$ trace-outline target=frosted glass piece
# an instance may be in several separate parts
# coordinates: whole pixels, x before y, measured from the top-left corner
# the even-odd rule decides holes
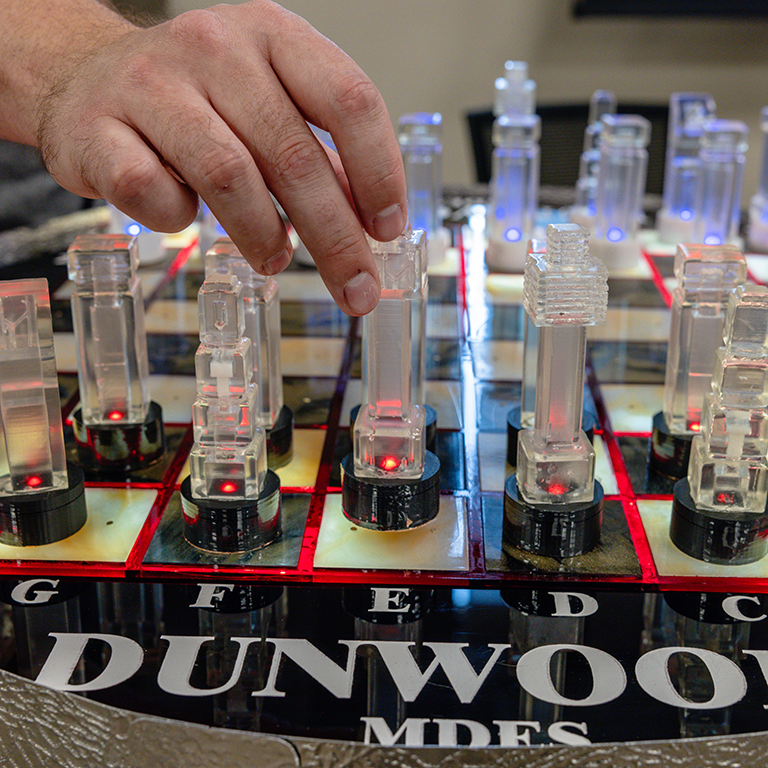
[[[619,243],[636,237],[642,215],[642,197],[645,187],[648,154],[647,149],[650,138],[650,122],[638,115],[604,115],[601,137],[596,202],[595,237],[613,243]]]
[[[525,428],[532,428],[534,424],[534,415],[536,392],[536,385],[538,361],[538,329],[529,315],[526,311],[525,316],[523,347],[523,360],[521,394],[521,426]],[[528,258],[536,258],[537,253],[541,255],[546,254],[546,240],[538,239],[533,239],[529,242],[528,253]]]
[[[412,228],[425,231],[428,240],[435,237],[441,225],[439,210],[442,200],[443,179],[442,170],[442,116],[438,113],[419,112],[401,115],[398,122],[398,137],[405,169],[409,223]]]
[[[607,307],[607,271],[601,261],[591,256],[588,245],[589,234],[585,228],[574,223],[547,226],[547,243],[546,252],[531,252],[525,266],[523,303],[526,311],[536,326],[571,324],[581,326],[605,323]]]
[[[732,291],[747,280],[747,264],[744,255],[734,246],[681,245],[677,248],[674,270],[678,283],[673,293],[670,335],[666,368],[663,412],[669,429],[676,434],[695,432],[700,426],[703,401],[709,391],[718,348],[722,340],[728,299]]]
[[[234,500],[239,498],[252,499],[258,498],[261,491],[266,473],[266,454],[264,439],[254,441],[245,446],[240,446],[231,444],[210,446],[195,444],[190,453],[191,492],[193,497],[227,500]]]
[[[219,238],[206,254],[205,268],[207,277],[217,274],[234,275],[241,282],[244,308],[244,336],[251,340],[251,355],[254,377],[257,388],[257,420],[266,429],[272,429],[284,403],[280,342],[281,338],[281,324],[279,290],[277,282],[273,278],[260,275],[253,270],[229,238]]]
[[[505,114],[497,118],[493,127],[493,145],[490,212],[488,217],[489,239],[501,243],[526,243],[532,235],[535,212],[538,203],[539,185],[539,154],[540,120],[537,115],[515,116]]]
[[[699,154],[704,124],[715,117],[716,104],[711,94],[700,92],[682,92],[672,94],[670,98],[668,135],[663,194],[663,206],[670,216],[686,221],[693,220],[701,166]]]
[[[745,348],[750,352],[764,343],[764,332],[765,314],[768,309],[764,302],[766,295],[765,288],[756,292],[740,287],[729,297],[723,347],[719,348],[711,389],[705,401],[702,431],[694,437],[688,475],[692,497],[697,507],[724,512],[764,514],[768,497],[768,464],[766,460],[766,416],[768,412],[768,360],[763,356],[743,356],[739,353]],[[749,340],[742,348],[742,334]],[[757,324],[757,333],[751,325],[750,318]],[[754,296],[757,306],[750,306]]]
[[[599,143],[603,128],[602,116],[616,113],[617,100],[613,92],[605,90],[596,90],[590,99],[588,121],[584,136],[584,146],[580,160],[579,175],[576,186],[576,195],[575,204],[589,215],[594,216],[595,212],[597,183],[600,155]]]
[[[250,338],[238,336],[244,330],[244,306],[242,285],[234,275],[211,274],[204,282],[198,294],[201,343],[195,357],[198,396],[193,406],[194,445],[190,453],[190,474],[192,497],[236,500],[259,498],[266,474],[266,435],[256,419],[257,387],[254,380]]]
[[[737,357],[762,358],[768,357],[768,289],[763,286],[748,285],[740,287],[729,296],[724,332],[724,340],[729,347],[730,353]]]
[[[416,356],[423,361],[423,333],[422,310],[426,289],[425,253],[426,241],[424,231],[412,231],[389,243],[370,242],[379,272],[382,291],[379,303],[363,320],[363,400],[354,428],[353,453],[356,474],[361,477],[389,477],[416,478],[423,474],[425,453],[424,438],[425,413],[421,403],[414,403],[414,380],[422,363],[413,364]]]
[[[526,62],[509,60],[505,62],[503,75],[495,80],[494,114],[498,117],[503,114],[520,116],[534,114],[536,105],[536,83],[528,77],[528,66]]]
[[[138,274],[138,238],[120,235],[91,235],[78,236],[68,250],[69,277],[75,283],[71,301],[78,354],[78,374],[83,423],[89,425],[140,423],[145,420],[150,401],[148,357],[142,289]]]
[[[244,334],[244,318],[242,284],[235,276],[214,274],[204,282],[198,295],[198,308],[200,328],[200,338],[203,343],[211,345],[234,344],[241,340]]]
[[[696,200],[693,234],[694,240],[707,244],[720,244],[733,241],[737,237],[740,215],[743,173],[746,157],[748,129],[744,122],[725,120],[711,120],[705,124],[699,155],[701,168]]]
[[[591,501],[594,493],[594,451],[581,427],[586,346],[586,326],[605,320],[607,303],[607,273],[604,266],[589,254],[587,230],[576,224],[548,225],[546,250],[530,250],[524,277],[524,308],[538,330],[536,389],[533,428],[520,430],[518,446],[517,484],[521,495],[528,504],[551,504]]]
[[[0,494],[7,495],[65,487],[68,483],[57,374],[54,354],[50,302],[47,280],[41,278],[0,282]]]

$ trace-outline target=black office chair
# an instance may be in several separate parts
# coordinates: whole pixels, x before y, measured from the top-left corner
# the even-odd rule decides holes
[[[541,120],[540,158],[540,186],[545,187],[574,187],[578,178],[579,164],[588,117],[589,104],[566,104],[562,105],[541,105],[536,108]],[[668,106],[624,103],[620,102],[618,111],[622,114],[638,114],[651,121],[651,134],[646,189],[647,194],[661,195],[663,189],[668,117]],[[493,112],[489,110],[467,112],[467,118],[474,157],[477,181],[484,184],[491,180],[491,169]]]

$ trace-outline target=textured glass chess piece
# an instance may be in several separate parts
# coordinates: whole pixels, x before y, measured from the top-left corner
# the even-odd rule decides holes
[[[66,461],[57,373],[54,353],[50,301],[47,281],[41,278],[0,282],[0,542],[17,546],[42,545],[68,537],[79,530],[87,520],[82,469]]]
[[[718,350],[709,392],[705,400],[701,429],[693,440],[688,477],[675,484],[673,512],[670,533],[673,542],[687,554],[711,563],[740,564],[760,559],[768,550],[768,515],[766,509],[768,498],[768,328],[768,289],[759,285],[736,288],[729,298],[722,345]]]
[[[594,479],[595,451],[581,427],[587,326],[605,322],[607,303],[607,273],[602,263],[590,255],[587,230],[576,224],[548,225],[546,253],[532,253],[527,263],[524,282],[524,308],[538,328],[537,384],[533,428],[520,431],[517,460],[517,473],[509,478],[505,486],[505,548],[520,549],[542,555],[566,557],[584,553],[599,541],[603,489]]]
[[[254,380],[251,341],[244,335],[245,319],[242,285],[234,275],[213,274],[205,280],[198,294],[201,342],[195,357],[197,396],[193,406],[194,445],[190,453],[190,475],[181,486],[185,538],[199,548],[217,551],[250,551],[271,542],[280,535],[280,491],[278,477],[267,468],[265,432],[257,420],[257,386]]]
[[[134,236],[89,234],[77,237],[68,250],[69,276],[74,285],[71,303],[78,354],[78,377],[81,405],[73,414],[73,425],[80,463],[95,471],[127,471],[141,468],[158,460],[166,449],[161,407],[150,399],[148,354],[144,317],[144,303],[138,271],[138,238]]]

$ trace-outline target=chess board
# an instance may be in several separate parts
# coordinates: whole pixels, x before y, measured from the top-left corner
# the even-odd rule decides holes
[[[768,592],[768,559],[743,566],[709,565],[684,555],[668,539],[673,482],[648,471],[651,418],[661,408],[674,251],[649,239],[637,268],[609,279],[608,322],[589,329],[586,401],[596,414],[597,477],[606,492],[601,539],[595,550],[574,558],[511,557],[502,551],[507,412],[520,396],[524,318],[521,275],[486,274],[482,227],[474,207],[465,221],[451,227],[452,244],[442,262],[430,264],[426,349],[426,402],[437,411],[437,454],[441,463],[440,513],[431,523],[411,531],[378,532],[354,526],[342,513],[340,461],[351,451],[350,412],[361,398],[361,320],[347,317],[334,305],[315,269],[294,265],[280,276],[284,397],[295,418],[293,459],[278,471],[282,490],[282,537],[265,548],[246,554],[218,554],[193,548],[182,537],[180,491],[192,442],[191,407],[195,395],[194,354],[199,343],[196,295],[204,275],[194,239],[172,240],[166,258],[142,267],[152,396],[162,407],[169,448],[161,462],[123,477],[86,472],[87,523],[76,535],[41,547],[0,547],[5,613],[13,620],[3,639],[0,667],[50,686],[147,714],[296,738],[334,739],[367,744],[452,747],[563,745],[585,750],[587,744],[741,734],[765,730],[766,679],[762,671],[767,640],[763,593]],[[65,269],[44,259],[23,265],[24,273],[49,277],[66,441],[75,460],[70,418],[78,403],[75,346]],[[143,649],[145,662],[132,676],[101,687],[86,686],[107,668],[103,635],[126,637]],[[205,636],[217,647],[199,646],[184,677],[168,682],[171,650],[185,661],[181,638]],[[67,633],[100,635],[72,661],[73,677],[64,676]],[[768,281],[768,255],[748,256],[752,281]],[[663,680],[642,666],[649,652],[663,656],[669,674]],[[535,653],[556,644],[569,660],[561,679],[554,660]],[[245,663],[237,654],[244,644],[215,638],[263,638]],[[61,596],[53,603],[35,599],[41,584]],[[729,688],[734,666],[744,685],[740,695]],[[233,668],[239,685],[225,688]]]

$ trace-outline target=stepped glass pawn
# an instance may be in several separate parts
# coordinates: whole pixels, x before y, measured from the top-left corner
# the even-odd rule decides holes
[[[207,252],[205,262],[206,277],[216,274],[234,275],[241,282],[244,308],[244,335],[251,341],[251,354],[257,402],[255,420],[266,432],[268,465],[272,470],[286,465],[291,460],[293,451],[293,411],[284,403],[281,358],[281,322],[279,292],[278,284],[273,277],[260,275],[253,270],[229,238],[219,238]]]
[[[185,536],[190,543],[202,549],[223,552],[251,551],[269,543],[280,535],[280,496],[279,479],[266,465],[266,435],[256,419],[257,390],[254,382],[250,339],[244,336],[244,308],[241,283],[234,276],[215,274],[205,280],[198,295],[201,343],[195,357],[197,396],[193,408],[194,445],[190,453],[190,475],[182,484],[181,489]]]
[[[768,291],[764,286],[750,286],[737,288],[729,297],[722,347],[718,350],[709,394],[706,398],[700,434],[694,436],[687,479],[680,480],[675,486],[670,535],[676,546],[687,554],[710,563],[737,564],[752,562],[764,556],[768,548],[768,459]]]

